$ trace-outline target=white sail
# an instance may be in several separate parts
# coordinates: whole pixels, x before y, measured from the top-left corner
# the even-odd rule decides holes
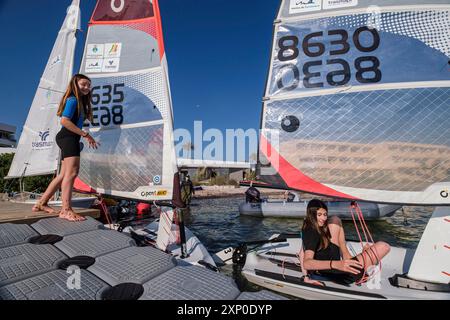
[[[128,1],[119,1],[99,0],[91,19],[81,68],[81,72],[89,76],[92,80],[94,122],[89,129],[92,135],[102,145],[96,150],[83,148],[79,178],[100,193],[132,199],[147,200],[172,200],[174,175],[177,171],[173,135],[173,120],[167,69],[165,65],[165,56],[161,22],[157,1],[141,0],[132,2]]]
[[[67,11],[66,17],[60,30],[36,92],[20,137],[16,152],[7,177],[8,178],[49,174],[56,172],[59,161],[59,150],[55,140],[55,136],[61,127],[56,114],[59,103],[66,89],[72,75],[74,55],[76,40],[76,32],[79,27],[80,19],[79,0],[73,0]]]
[[[264,100],[259,159],[260,177],[271,185],[335,197],[375,202],[423,205],[450,205],[448,190],[450,183],[450,121],[449,101],[450,97],[450,3],[446,0],[390,0],[380,1],[358,0],[283,0],[275,24],[271,63]]]

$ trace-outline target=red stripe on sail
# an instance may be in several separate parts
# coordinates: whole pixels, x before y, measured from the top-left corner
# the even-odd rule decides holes
[[[449,276],[450,276],[450,273],[448,273],[444,271],[442,271],[443,274]]]
[[[359,199],[347,194],[338,191],[324,185],[312,179],[304,174],[299,170],[293,166],[276,151],[262,134],[261,137],[261,145],[267,145],[270,150],[271,157],[269,157],[260,147],[260,151],[266,155],[267,159],[278,157],[279,165],[278,172],[282,178],[290,188],[312,193],[320,194],[332,197],[345,198],[355,200],[359,200]]]
[[[141,22],[133,23],[131,22],[124,25],[124,27],[145,32],[146,33],[153,37],[153,38],[158,39],[157,24],[155,20],[156,19],[149,19],[149,20],[145,22]]]
[[[153,3],[154,8],[154,12],[157,24],[158,30],[158,34],[157,38],[160,51],[160,57],[162,60],[162,56],[163,58],[165,52],[163,36],[162,27],[162,25],[160,13],[158,0],[154,0]]]

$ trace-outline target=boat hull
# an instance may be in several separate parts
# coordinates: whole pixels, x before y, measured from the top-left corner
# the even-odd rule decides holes
[[[216,268],[216,264],[208,251],[197,237],[185,226],[186,245],[187,255],[189,256],[181,260],[188,262],[192,264],[198,264],[198,261],[203,261]],[[179,244],[174,243],[167,246],[167,251],[178,257],[181,257],[181,248]],[[158,231],[159,223],[158,221],[155,221],[146,226],[144,230],[152,234],[156,235]]]
[[[305,218],[308,201],[289,202],[283,201],[269,201],[271,202],[251,203],[245,202],[240,204],[239,209],[240,214],[246,216],[263,217],[288,218]],[[358,203],[365,219],[370,220],[377,219],[394,214],[396,210],[400,209],[401,205],[390,205],[370,203],[363,202],[365,203]],[[328,207],[328,212],[330,216],[337,216],[342,219],[347,220],[352,219],[349,201],[328,201],[326,203]]]
[[[248,253],[245,264],[242,269],[242,273],[248,281],[260,286],[279,292],[291,295],[299,298],[311,300],[384,300],[389,299],[398,300],[421,299],[450,299],[450,292],[444,292],[420,290],[397,287],[391,284],[390,278],[398,274],[402,275],[408,272],[415,250],[396,247],[392,247],[390,252],[382,261],[382,270],[376,273],[372,279],[360,285],[352,284],[346,286],[336,283],[325,278],[317,279],[325,283],[326,287],[304,283],[297,254],[302,246],[302,239],[298,238],[289,238],[286,242],[267,244],[255,252]],[[350,252],[356,254],[361,251],[361,245],[356,242],[347,242]]]

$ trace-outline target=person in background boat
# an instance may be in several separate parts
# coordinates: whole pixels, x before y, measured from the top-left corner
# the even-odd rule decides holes
[[[56,142],[61,151],[61,169],[59,175],[52,180],[39,202],[38,201],[31,211],[44,211],[48,213],[56,213],[58,212],[47,204],[49,200],[60,187],[62,191],[62,209],[59,213],[59,216],[70,221],[80,221],[86,219],[74,212],[71,206],[73,183],[78,174],[80,162],[80,141],[83,137],[90,147],[96,149],[99,145],[89,133],[82,130],[84,120],[87,119],[92,122],[93,117],[91,103],[91,80],[87,77],[80,74],[75,74],[72,78],[58,108],[57,115],[61,117],[61,123],[62,127],[56,136]]]
[[[288,202],[293,202],[295,198],[295,194],[292,193],[287,190],[286,190],[284,194],[284,200]]]
[[[253,203],[258,203],[262,202],[260,194],[260,191],[256,188],[252,186],[248,188],[245,193],[246,197],[246,202]]]
[[[192,198],[192,195],[195,194],[194,186],[191,180],[189,175],[187,174],[182,182],[181,186],[181,190],[182,200],[187,206],[189,206]]]
[[[336,216],[328,217],[328,209],[326,205],[323,201],[317,199],[313,199],[308,202],[307,212],[302,229],[303,249],[300,253],[300,257],[303,273],[306,273],[305,282],[323,285],[320,281],[315,281],[310,277],[316,275],[323,276],[341,284],[349,284],[361,280],[370,266],[377,265],[383,257],[389,253],[391,247],[386,243],[381,241],[371,245],[367,244],[365,245],[362,253],[353,257],[346,246],[344,230],[340,219]]]

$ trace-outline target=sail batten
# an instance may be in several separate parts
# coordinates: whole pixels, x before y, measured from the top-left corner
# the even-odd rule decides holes
[[[426,82],[420,82],[398,83],[381,84],[361,86],[351,86],[343,88],[339,88],[333,89],[333,88],[321,90],[318,92],[313,91],[309,92],[299,92],[292,94],[282,94],[275,96],[267,96],[262,99],[268,101],[285,100],[306,97],[326,95],[344,93],[368,91],[377,90],[389,90],[415,88],[446,88],[450,87],[450,81],[428,81]]]
[[[275,23],[271,61],[264,98],[259,155],[260,178],[267,183],[317,194],[375,202],[438,205],[450,205],[450,198],[441,196],[450,185],[450,130],[448,122],[441,119],[449,119],[450,84],[449,67],[450,6],[446,2],[429,0],[426,4],[411,0],[395,3],[391,1],[307,1],[283,0]],[[273,155],[267,153],[267,145],[274,150]],[[304,178],[292,179],[292,175]]]

